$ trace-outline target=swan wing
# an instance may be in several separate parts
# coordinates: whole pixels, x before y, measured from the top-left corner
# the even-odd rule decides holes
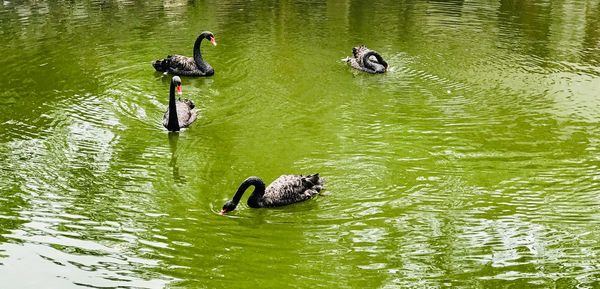
[[[350,62],[349,62],[352,68],[370,73],[375,73],[373,70],[368,68],[364,66],[355,59],[351,59]]]
[[[375,51],[371,50],[364,46],[358,46],[353,48],[353,54],[354,58],[348,58],[347,61],[353,68],[366,72],[374,74],[377,73],[381,73],[385,72],[387,65],[381,56]]]
[[[200,68],[196,63],[193,58],[185,56],[177,55],[169,55],[166,59],[153,61],[152,64],[157,71],[166,72],[174,75],[185,76],[210,76],[214,75],[214,70],[208,63],[204,62],[204,65]]]
[[[168,65],[169,69],[171,72],[182,71],[193,71],[198,69],[196,64],[193,58],[185,56],[177,55],[173,55],[168,58]]]
[[[299,175],[283,175],[278,178],[266,188],[263,198],[264,205],[268,207],[280,206],[302,201],[309,199],[318,193],[322,188],[322,179],[319,178],[318,175],[305,176]]]
[[[187,121],[184,125],[183,127],[187,127],[193,123],[197,118],[197,111],[195,109],[191,109],[190,111],[189,109],[189,117]]]
[[[178,100],[176,104],[177,110],[177,115],[180,127],[186,127],[190,125],[193,120],[191,120],[192,114],[192,109],[190,105],[188,105],[192,102],[186,99],[187,100]]]
[[[168,128],[168,124],[169,112],[168,107],[167,110],[164,115],[163,118],[163,126],[166,128]]]
[[[187,70],[171,69],[169,72],[174,75],[185,76],[195,77],[200,76],[210,76],[214,75],[214,70],[203,71],[198,69],[192,70]]]
[[[177,100],[176,105],[178,121],[181,128],[190,126],[196,119],[197,117],[197,111],[193,109],[195,104],[190,100],[186,99],[184,100]],[[166,128],[168,125],[169,113],[169,109],[164,113],[163,120],[163,126]]]

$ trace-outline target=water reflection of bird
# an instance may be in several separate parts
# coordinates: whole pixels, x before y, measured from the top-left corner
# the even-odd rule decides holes
[[[214,75],[214,69],[203,59],[200,47],[203,39],[208,39],[216,47],[216,42],[213,33],[205,31],[198,36],[195,42],[193,50],[193,57],[190,57],[178,55],[168,55],[167,58],[156,60],[152,62],[153,67],[158,71],[175,75],[186,76],[210,76]]]
[[[176,100],[175,95],[175,90],[180,95],[182,90],[181,85],[181,80],[178,76],[174,76],[171,81],[170,88],[170,95],[168,108],[163,117],[163,126],[173,132],[178,131],[182,128],[187,127],[197,119],[197,113],[194,109],[195,105],[192,101],[187,99],[181,100],[182,99]]]
[[[171,154],[171,159],[169,164],[172,168],[173,175],[173,179],[178,183],[186,183],[186,181],[185,176],[180,175],[179,171],[179,167],[177,164],[177,146],[179,137],[179,133],[169,133],[168,135]]]
[[[342,60],[347,61],[353,68],[373,74],[386,72],[388,65],[381,55],[377,52],[369,49],[363,45],[352,48],[353,57],[347,57]]]
[[[278,178],[266,188],[264,183],[259,177],[250,177],[243,182],[239,187],[233,198],[224,205],[221,212],[223,214],[234,210],[237,206],[243,194],[250,186],[254,186],[254,190],[247,201],[248,207],[255,208],[278,207],[307,200],[318,194],[323,189],[324,179],[317,174],[304,176],[300,175],[283,175]]]

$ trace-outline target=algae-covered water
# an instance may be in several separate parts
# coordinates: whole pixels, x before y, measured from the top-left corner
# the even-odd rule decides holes
[[[600,288],[600,1],[153,1],[5,1],[0,3],[0,214],[0,288]],[[170,136],[160,124],[168,101],[169,78],[155,72],[149,62],[173,53],[191,56],[194,39],[205,29],[214,33],[219,46],[202,45],[205,59],[216,69],[210,78],[183,78],[183,95],[196,103],[200,116],[191,128]],[[305,174],[317,172],[327,179],[326,192],[312,201],[277,209],[249,209],[245,203],[227,217],[217,213],[245,178],[256,174],[268,183],[283,174]],[[352,70],[340,61],[359,43],[381,52],[391,67],[385,75],[365,75]]]

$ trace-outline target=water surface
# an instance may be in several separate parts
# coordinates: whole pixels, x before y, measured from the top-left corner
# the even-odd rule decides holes
[[[0,4],[0,135],[0,282],[7,288],[435,288],[600,288],[600,1],[376,1],[149,1],[5,1]],[[195,37],[204,29],[214,32],[219,46],[203,46],[204,56],[217,72],[210,78],[183,78],[184,95],[196,103],[201,116],[191,128],[170,136],[160,124],[168,101],[169,78],[153,71],[150,61],[173,53],[191,55]],[[269,182],[282,174],[315,172],[327,178],[328,191],[313,201],[278,209],[250,209],[244,204],[226,218],[216,214],[246,176],[256,175]],[[357,44],[366,44],[387,58],[391,68],[385,76],[356,73],[340,61]]]

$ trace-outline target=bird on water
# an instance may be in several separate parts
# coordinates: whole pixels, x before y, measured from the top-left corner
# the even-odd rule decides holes
[[[350,66],[358,70],[374,74],[386,73],[388,66],[388,64],[379,53],[375,51],[370,49],[363,45],[352,48],[353,56],[345,58],[342,60],[350,64]]]
[[[195,121],[197,117],[197,111],[194,109],[195,105],[190,99],[176,99],[175,93],[180,94],[182,93],[182,85],[180,77],[174,76],[171,81],[170,88],[170,92],[168,108],[163,117],[163,126],[172,132],[176,132],[183,128],[187,127]]]
[[[247,201],[248,206],[252,208],[262,208],[277,207],[308,200],[317,195],[323,189],[324,179],[317,174],[304,176],[302,175],[282,175],[265,188],[265,183],[258,177],[249,177],[240,185],[233,198],[224,205],[220,213],[222,215],[234,210],[239,203],[243,194],[250,186],[254,186],[254,189]]]
[[[189,57],[180,55],[168,55],[167,58],[153,61],[152,64],[156,71],[162,72],[174,75],[198,77],[199,76],[210,76],[214,75],[214,69],[205,61],[204,61],[200,47],[203,40],[208,39],[213,46],[217,45],[213,32],[205,31],[198,36],[194,44],[193,51],[193,57]]]

